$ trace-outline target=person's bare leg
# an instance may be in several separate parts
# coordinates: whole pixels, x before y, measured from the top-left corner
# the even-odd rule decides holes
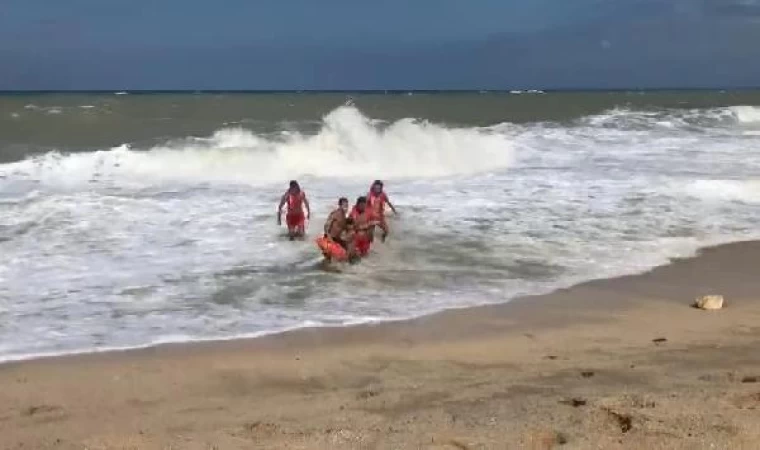
[[[385,242],[387,237],[389,234],[389,229],[386,220],[383,218],[378,224],[382,231],[381,240],[381,242]]]

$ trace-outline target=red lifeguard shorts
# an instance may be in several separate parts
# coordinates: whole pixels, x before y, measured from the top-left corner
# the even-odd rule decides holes
[[[360,256],[366,256],[370,249],[371,243],[368,236],[361,235],[357,235],[354,240],[354,244],[357,252]]]
[[[286,216],[286,221],[288,228],[303,228],[305,225],[305,216],[302,212],[300,213],[288,213]]]

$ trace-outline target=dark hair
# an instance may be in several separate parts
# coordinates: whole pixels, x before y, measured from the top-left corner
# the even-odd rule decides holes
[[[340,205],[344,203],[348,204],[348,199],[345,197],[340,197],[338,203]]]
[[[364,196],[360,196],[359,198],[358,196],[356,203],[359,204],[363,203],[367,203],[367,198]]]
[[[380,180],[376,180],[373,182],[373,186],[383,186],[383,182]]]
[[[289,187],[292,189],[300,189],[300,187],[297,181],[293,180],[292,179],[289,183]]]

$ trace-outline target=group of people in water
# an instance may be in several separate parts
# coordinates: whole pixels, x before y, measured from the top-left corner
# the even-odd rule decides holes
[[[354,262],[368,254],[375,237],[375,229],[379,228],[382,233],[380,238],[384,243],[390,232],[385,215],[386,204],[397,215],[396,209],[385,192],[383,182],[375,179],[367,196],[359,196],[349,213],[349,201],[345,196],[338,199],[337,207],[328,216],[324,226],[324,235],[316,241],[326,260],[339,259]],[[297,181],[293,180],[281,198],[278,209],[277,218],[278,225],[282,224],[283,208],[288,207],[285,218],[290,240],[305,236],[306,221],[310,219],[311,211],[307,197]]]

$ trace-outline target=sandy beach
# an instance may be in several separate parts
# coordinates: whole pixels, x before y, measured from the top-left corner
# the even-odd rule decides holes
[[[547,295],[514,300],[508,304],[450,311],[416,320],[339,329],[308,329],[258,339],[155,347],[149,349],[41,359],[0,365],[0,449],[506,449],[511,448],[624,449],[760,449],[760,242],[746,242],[706,249],[696,258],[677,261],[642,275],[591,282]],[[703,311],[690,307],[695,295],[724,294],[728,307],[719,311]]]

